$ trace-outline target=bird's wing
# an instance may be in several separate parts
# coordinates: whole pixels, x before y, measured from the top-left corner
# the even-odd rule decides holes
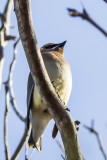
[[[30,111],[32,104],[33,92],[35,84],[32,77],[31,72],[29,74],[27,86],[27,127],[29,130],[30,116]]]
[[[56,137],[58,132],[58,129],[55,122],[52,133],[52,137],[55,138]]]

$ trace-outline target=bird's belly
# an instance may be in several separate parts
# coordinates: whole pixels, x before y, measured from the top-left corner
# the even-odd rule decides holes
[[[65,104],[66,105],[67,105],[68,99],[69,99],[72,87],[72,77],[70,68],[68,64],[64,64],[60,62],[59,64],[59,62],[55,63],[53,63],[49,62],[51,63],[46,63],[45,65],[49,76],[52,83],[54,87],[56,92],[60,98]],[[50,66],[52,67],[49,67]]]
[[[62,101],[62,103],[63,101],[66,106],[68,101],[68,100],[70,96],[72,85],[72,78],[71,74],[70,67],[69,67],[65,65],[65,66],[59,63],[45,63],[46,68],[51,81],[55,89],[55,90],[58,95],[58,96]],[[39,108],[41,106],[43,109],[46,108],[41,99],[41,97],[35,85],[33,97],[34,107]]]

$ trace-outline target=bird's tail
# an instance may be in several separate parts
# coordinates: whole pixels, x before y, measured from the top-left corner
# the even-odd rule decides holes
[[[41,147],[42,137],[39,137],[38,141],[35,143],[35,142],[32,135],[32,129],[31,132],[28,142],[28,146],[33,148],[37,147],[36,148],[40,153],[41,151]]]

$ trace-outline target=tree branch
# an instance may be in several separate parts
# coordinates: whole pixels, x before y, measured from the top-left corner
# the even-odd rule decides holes
[[[25,119],[22,114],[20,112],[17,106],[16,100],[15,100],[14,96],[13,85],[12,87],[13,82],[12,78],[14,66],[15,66],[17,51],[17,45],[20,39],[20,37],[14,44],[14,52],[12,61],[9,67],[9,70],[8,79],[6,83],[8,83],[9,87],[10,95],[10,101],[12,105],[14,111],[19,118],[21,120],[25,122],[26,121],[26,117]]]
[[[9,152],[8,145],[7,133],[7,129],[8,125],[7,127],[8,119],[8,113],[9,99],[9,90],[7,85],[5,85],[5,109],[4,122],[4,140],[5,148],[5,152],[6,160],[10,160]]]
[[[27,126],[26,124],[25,129],[22,139],[21,137],[21,139],[19,144],[11,158],[11,160],[15,160],[18,156],[22,148],[23,147],[28,136],[29,134],[30,128],[30,126],[28,131]]]
[[[13,0],[8,0],[4,10],[3,17],[4,15],[4,24],[6,31],[6,35],[10,34],[9,33],[9,30],[10,26],[9,28],[10,24],[10,15],[13,3]]]
[[[24,118],[22,114],[20,112],[17,106],[16,101],[14,97],[13,87],[12,84],[13,84],[12,81],[12,75],[15,64],[17,52],[17,45],[20,39],[19,37],[16,42],[14,44],[14,52],[12,61],[9,68],[8,80],[5,82],[8,86],[8,89],[10,93],[10,101],[12,105],[13,109],[18,117],[19,117],[19,119],[23,121],[24,123],[25,121],[25,129],[22,139],[21,139],[19,144],[14,153],[12,156],[11,160],[13,160],[17,158],[23,146],[24,145],[28,135],[30,129],[30,127],[28,131],[26,123],[26,118]]]
[[[1,90],[2,78],[2,74],[4,62],[3,49],[3,48],[0,43],[0,88]],[[1,37],[1,33],[0,35]]]
[[[60,141],[57,139],[56,138],[56,142],[59,147],[63,153],[65,153],[64,150],[64,148]]]
[[[8,0],[6,4],[6,6],[4,10],[3,14],[0,14],[0,18],[2,23],[2,26],[0,28],[0,88],[1,90],[2,77],[2,73],[4,62],[3,47],[7,44],[8,40],[10,40],[9,38],[13,39],[16,37],[12,36],[12,38],[9,34],[8,36],[9,32],[10,26],[10,14],[13,3],[13,0]]]
[[[26,157],[25,156],[25,160],[30,160],[35,150],[35,148],[33,148],[28,158]]]
[[[20,112],[17,106],[16,100],[15,100],[14,96],[13,85],[12,87],[13,82],[12,78],[14,66],[15,66],[17,51],[17,45],[20,39],[20,37],[14,44],[14,52],[12,62],[10,64],[9,69],[8,78],[6,82],[4,82],[7,86],[8,84],[8,87],[10,95],[10,101],[14,111],[21,121],[22,120],[24,122],[26,122],[26,117],[24,118],[22,114]]]
[[[100,138],[99,133],[95,130],[93,126],[91,127],[90,127],[86,125],[83,126],[92,133],[95,134],[95,135],[97,139],[98,144],[101,152],[102,152],[102,154],[105,160],[107,160],[107,156],[105,152]]]
[[[63,102],[61,102],[56,93],[51,83],[45,68],[41,54],[38,46],[33,27],[31,15],[29,0],[14,0],[15,11],[18,23],[18,26],[21,39],[26,55],[30,68],[33,78],[35,82],[36,83],[41,96],[50,113],[53,117],[59,130],[61,134],[62,139],[64,144],[65,150],[67,156],[67,160],[82,160],[82,156],[80,152],[80,149],[78,143],[77,137],[77,133],[73,119],[71,118],[69,113],[64,108]]]
[[[0,17],[1,17],[1,19],[2,25],[0,30],[2,31],[1,34],[2,32],[2,37],[1,35],[2,41],[2,46],[6,46],[6,45],[9,40],[14,40],[17,38],[15,36],[9,35],[10,27],[10,15],[13,3],[13,0],[8,0],[5,7],[4,12],[2,13]]]
[[[10,91],[11,102],[15,112],[22,121],[26,122],[26,118],[23,117],[20,113],[17,107],[16,102],[14,98],[14,95],[12,87],[12,73],[14,65],[16,59],[16,55],[17,51],[16,52],[16,47],[19,41],[19,39],[15,42],[14,47],[14,54],[13,59],[10,65],[9,69],[9,73],[7,82],[3,83],[5,84],[5,107],[4,124],[4,136],[5,152],[6,160],[10,160],[8,145],[7,134],[7,130],[8,114],[9,97],[9,93]],[[2,25],[0,29],[0,86],[1,88],[2,76],[3,63],[4,61],[3,48],[7,43],[8,41],[12,39],[14,40],[17,38],[14,36],[9,35],[10,25],[10,17],[11,9],[13,4],[13,0],[8,0],[5,7],[3,14],[0,14],[0,18],[2,23]],[[23,136],[17,148],[12,157],[14,160],[17,157],[21,150],[25,142],[29,131],[28,131],[26,127],[25,126],[25,131]]]
[[[99,30],[102,34],[103,32],[103,35],[107,37],[107,32],[101,27],[90,17],[85,9],[86,8],[83,8],[83,12],[81,13],[74,9],[67,8],[69,9],[67,9],[68,11],[70,16],[75,17],[80,17],[85,20],[86,20]]]

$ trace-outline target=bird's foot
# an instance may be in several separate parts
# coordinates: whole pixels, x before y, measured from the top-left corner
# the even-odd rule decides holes
[[[79,129],[78,125],[80,125],[80,121],[76,120],[77,121],[74,121],[77,132]]]
[[[70,112],[70,110],[71,109],[67,108],[65,110]]]

